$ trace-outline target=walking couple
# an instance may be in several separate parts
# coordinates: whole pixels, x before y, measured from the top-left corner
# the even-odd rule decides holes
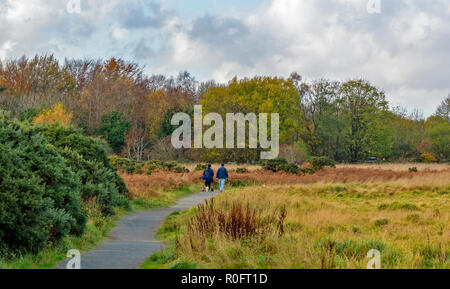
[[[213,189],[214,183],[214,170],[212,169],[210,163],[207,168],[204,170],[203,174],[204,175],[200,178],[205,181],[205,189],[208,191],[214,192],[214,187]],[[225,183],[229,176],[224,164],[223,163],[217,172],[216,178],[219,180],[220,193],[224,191]]]

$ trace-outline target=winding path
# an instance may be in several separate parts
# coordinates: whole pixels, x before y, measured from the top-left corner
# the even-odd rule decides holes
[[[81,255],[81,269],[133,269],[137,268],[150,256],[154,253],[163,249],[163,244],[159,242],[155,239],[156,231],[168,215],[175,211],[186,210],[197,205],[210,198],[217,195],[203,192],[180,200],[174,207],[148,211],[132,214],[116,222],[116,225],[109,235],[109,239],[95,249],[86,252]],[[55,269],[66,269],[67,259],[58,264]]]

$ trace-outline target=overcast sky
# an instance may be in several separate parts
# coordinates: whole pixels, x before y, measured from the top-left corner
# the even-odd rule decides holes
[[[81,13],[67,9],[68,2],[78,0],[0,0],[0,59],[15,58],[25,55],[32,56],[37,53],[51,53],[60,58],[97,58],[120,57],[145,65],[148,74],[161,73],[173,76],[182,70],[188,70],[199,80],[215,79],[224,83],[234,76],[274,75],[287,76],[294,70],[307,79],[327,78],[344,80],[357,77],[363,77],[385,90],[391,103],[411,109],[419,108],[427,115],[433,113],[438,104],[450,93],[450,0],[381,0],[381,14],[368,13],[367,2],[372,0],[141,0],[81,0]]]

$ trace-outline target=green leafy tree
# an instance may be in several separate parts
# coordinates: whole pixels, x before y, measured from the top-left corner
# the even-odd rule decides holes
[[[431,150],[434,154],[439,160],[450,160],[450,123],[446,120],[438,116],[431,116],[425,124],[426,130],[426,136],[431,139]]]
[[[343,100],[340,93],[340,83],[326,80],[318,80],[309,85],[305,84],[299,90],[301,94],[303,123],[301,136],[308,148],[314,156],[328,156],[337,160],[346,160],[348,157],[348,151],[345,143],[347,122],[344,118]]]
[[[227,113],[244,113],[242,114],[254,113],[257,115],[260,113],[278,113],[280,116],[280,142],[293,144],[299,139],[301,119],[301,110],[298,92],[292,80],[290,79],[263,77],[257,77],[250,79],[246,78],[241,80],[235,78],[226,85],[210,87],[208,91],[204,93],[200,102],[203,106],[203,111],[205,115],[209,113],[219,113],[225,121]],[[223,160],[242,162],[254,161],[259,159],[259,150],[239,149],[215,149],[206,151],[206,155],[203,156],[205,160]],[[246,146],[248,146],[248,137]]]
[[[101,127],[95,131],[96,133],[104,136],[111,147],[115,153],[120,153],[122,150],[122,148],[125,144],[124,136],[127,131],[131,128],[131,123],[123,119],[118,111],[113,111],[103,115],[102,118]]]
[[[382,149],[375,149],[375,151],[387,150],[388,144],[377,143],[377,139],[384,142],[382,135],[380,138],[373,130],[383,117],[387,109],[388,104],[386,100],[384,92],[379,90],[366,81],[362,80],[351,80],[343,84],[341,88],[342,95],[346,112],[346,117],[349,125],[348,134],[348,144],[350,156],[350,161],[356,162],[368,156],[374,149],[377,145],[386,146]]]

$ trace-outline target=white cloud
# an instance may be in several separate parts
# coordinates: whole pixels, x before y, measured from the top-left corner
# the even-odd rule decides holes
[[[403,104],[409,108],[420,107],[429,115],[450,91],[450,53],[450,0],[423,1],[419,0],[382,0],[382,14],[368,14],[366,8],[367,0],[276,0],[264,1],[249,14],[238,13],[233,17],[207,14],[203,15],[184,17],[183,11],[169,10],[174,1],[158,0],[151,1],[135,0],[126,1],[112,0],[83,0],[81,14],[67,14],[66,1],[54,0],[0,0],[0,28],[0,57],[18,57],[24,54],[53,53],[60,58],[69,57],[101,57],[120,56],[146,64],[150,73],[176,74],[180,70],[191,70],[200,80],[214,78],[223,82],[234,76],[274,75],[287,76],[293,71],[297,71],[308,79],[326,77],[343,80],[356,77],[364,77],[385,90],[393,103]]]
[[[123,40],[127,39],[129,35],[129,31],[126,29],[120,27],[116,27],[114,28],[113,28],[111,33],[113,38],[117,40]]]
[[[8,40],[9,41],[4,42],[0,47],[0,59],[5,59],[7,57],[8,53],[8,52],[12,51],[12,50],[16,43],[13,42]]]

